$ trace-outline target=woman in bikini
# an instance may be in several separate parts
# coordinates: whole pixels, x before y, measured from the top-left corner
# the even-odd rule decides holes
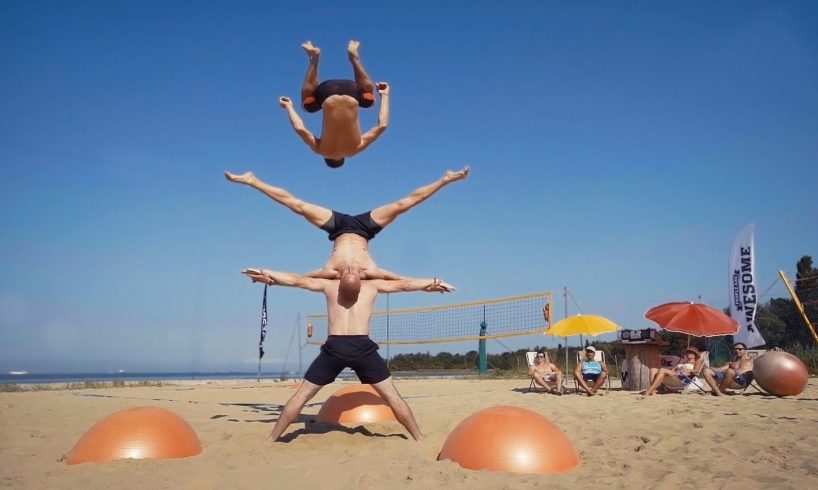
[[[700,370],[703,360],[699,350],[694,347],[688,347],[683,353],[683,360],[673,368],[662,368],[657,371],[649,388],[645,393],[646,396],[651,396],[655,394],[659,387],[664,382],[666,377],[676,377],[682,382],[691,380]]]

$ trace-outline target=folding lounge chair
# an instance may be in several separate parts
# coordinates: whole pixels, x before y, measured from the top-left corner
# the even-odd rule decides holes
[[[601,350],[597,350],[595,354],[594,360],[605,363],[607,367],[605,352]],[[606,389],[606,393],[610,393],[611,387],[611,375],[609,371],[605,383]],[[576,361],[579,362],[585,357],[583,355],[585,351],[584,350],[576,352]],[[574,380],[575,388],[577,394],[581,394],[580,388],[576,378],[574,378],[572,372],[572,379]]]

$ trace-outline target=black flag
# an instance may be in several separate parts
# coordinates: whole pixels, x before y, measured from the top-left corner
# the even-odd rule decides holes
[[[259,348],[259,359],[260,361],[264,354],[263,343],[265,339],[267,331],[267,285],[265,284],[262,307],[261,318],[261,326]]]

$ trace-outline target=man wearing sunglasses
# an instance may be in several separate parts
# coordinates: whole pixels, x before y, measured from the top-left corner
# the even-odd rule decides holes
[[[534,381],[538,385],[542,387],[550,392],[558,395],[562,395],[562,373],[556,365],[548,361],[544,351],[539,351],[534,359],[534,363],[529,369],[529,375]]]
[[[739,342],[733,345],[734,356],[731,361],[724,365],[717,368],[707,368],[704,372],[704,376],[708,384],[712,390],[712,395],[719,396],[733,393],[726,391],[729,389],[743,389],[747,387],[752,380],[753,359],[747,356],[747,349],[745,344]]]

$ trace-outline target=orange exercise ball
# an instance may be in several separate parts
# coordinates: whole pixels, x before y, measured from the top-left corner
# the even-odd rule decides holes
[[[103,462],[119,459],[146,459],[181,458],[195,455],[201,453],[201,445],[198,436],[186,421],[174,413],[163,408],[147,406],[141,406],[118,411],[102,419],[84,433],[67,455],[66,463],[70,465],[87,462]]]
[[[395,415],[391,408],[370,385],[362,384],[342,388],[327,399],[317,415],[317,422],[332,423],[342,425],[356,425],[366,423],[375,423],[396,421]]]
[[[753,364],[753,377],[762,389],[776,396],[788,396],[800,394],[806,387],[809,375],[806,366],[797,356],[781,351],[769,351],[756,358]]]
[[[498,471],[517,473],[561,473],[571,470],[579,464],[579,459],[575,450],[566,436],[557,426],[541,415],[523,408],[512,406],[497,406],[478,411],[461,422],[451,433],[442,448],[437,460],[445,459],[453,461],[465,469]]]

